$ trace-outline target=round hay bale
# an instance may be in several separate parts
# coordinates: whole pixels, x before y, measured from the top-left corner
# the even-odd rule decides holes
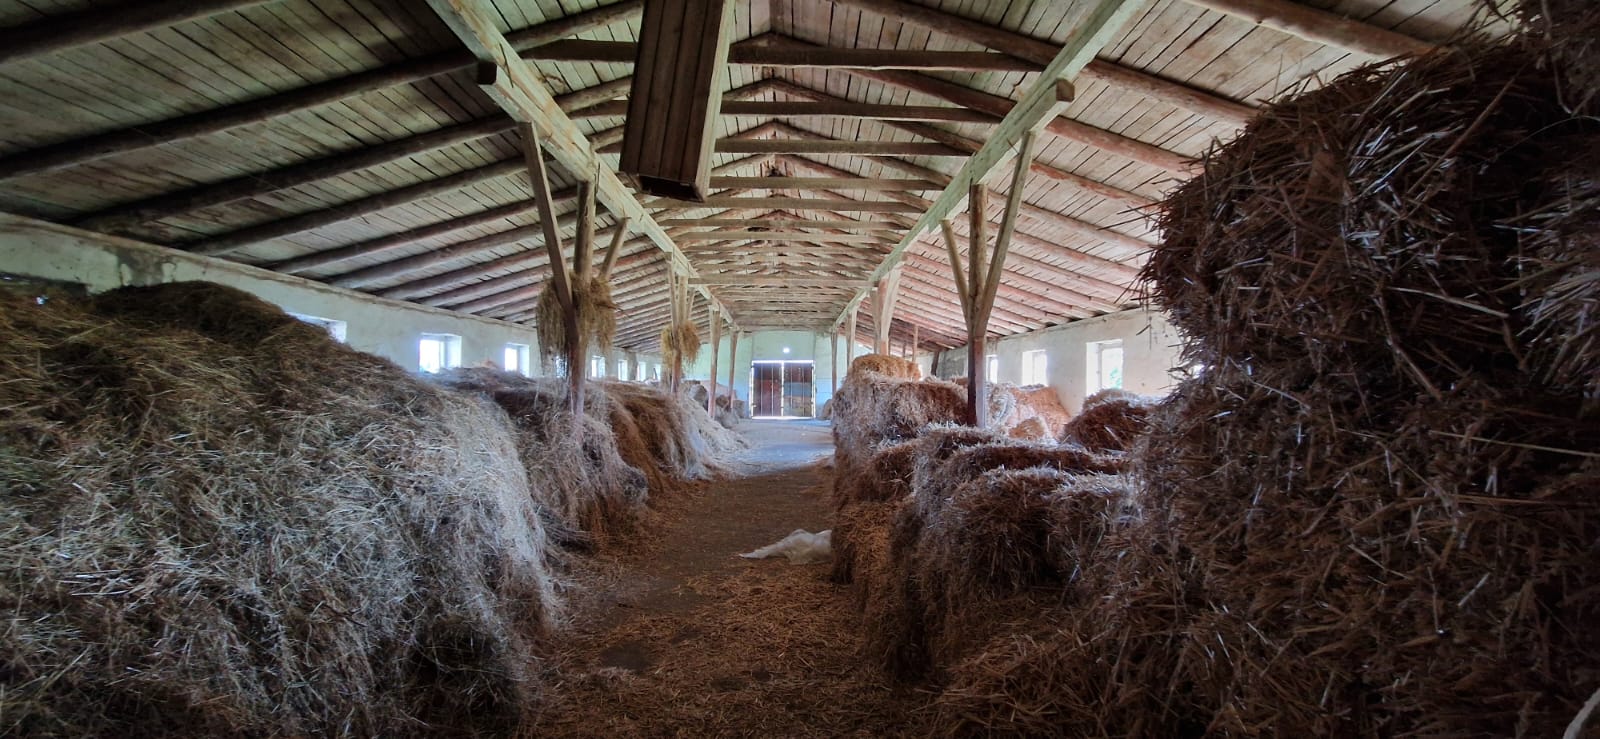
[[[0,489],[0,605],[9,615],[0,680],[0,711],[10,732],[40,736],[408,735],[433,732],[511,734],[536,707],[540,685],[533,647],[547,632],[558,605],[546,567],[543,530],[503,411],[422,382],[385,360],[351,350],[261,301],[221,285],[180,284],[114,291],[83,305],[60,301],[0,305]]]

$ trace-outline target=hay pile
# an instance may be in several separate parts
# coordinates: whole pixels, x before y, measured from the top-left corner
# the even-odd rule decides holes
[[[734,429],[741,419],[749,418],[748,404],[740,400],[731,388],[719,384],[717,388],[716,411],[715,420],[725,428]],[[681,391],[702,408],[706,407],[708,392],[706,384],[698,380],[686,380]]]
[[[1567,177],[1574,137],[1593,136],[1595,124],[1566,114],[1534,41],[1494,46],[1471,44],[1394,69],[1364,69],[1269,109],[1169,200],[1165,238],[1146,270],[1158,300],[1191,338],[1186,356],[1207,366],[1153,413],[1151,429],[1134,454],[1147,522],[1124,532],[1130,554],[1101,565],[1110,578],[1093,604],[1033,619],[1023,634],[962,665],[941,704],[941,719],[955,726],[1028,730],[1039,716],[1068,715],[1081,733],[1167,735],[1190,733],[1343,736],[1444,735],[1556,736],[1600,684],[1600,646],[1583,634],[1600,619],[1600,460],[1600,424],[1583,402],[1586,382],[1551,365],[1582,331],[1540,331],[1532,311],[1574,268],[1560,263],[1528,269],[1542,244],[1570,239],[1534,228],[1527,214],[1560,212],[1562,218],[1587,219],[1586,177]]]
[[[960,389],[950,383],[934,380],[913,380],[893,377],[873,372],[848,375],[832,401],[832,432],[835,443],[836,487],[835,498],[840,504],[860,497],[864,499],[882,498],[873,494],[863,494],[851,489],[860,481],[880,443],[912,439],[928,424],[957,422],[965,414],[965,401]]]
[[[571,286],[578,319],[577,329],[586,347],[604,351],[611,349],[616,333],[616,313],[618,306],[612,298],[610,285],[606,279],[595,277],[585,283],[575,282]],[[573,339],[567,335],[566,326],[553,286],[547,285],[541,292],[535,308],[535,329],[542,359],[547,367],[554,367],[568,355]]]
[[[703,406],[696,406],[682,397],[674,398],[663,389],[632,383],[607,381],[600,384],[601,389],[611,398],[614,421],[622,421],[616,414],[620,411],[628,413],[627,424],[616,423],[619,443],[626,454],[635,449],[647,449],[652,466],[659,469],[659,476],[677,481],[707,481],[724,474],[732,456],[748,447],[742,437],[710,421]],[[621,432],[624,425],[637,429],[637,434]]]
[[[1071,415],[1061,403],[1055,389],[1044,385],[1019,386],[1011,383],[991,382],[986,385],[987,420],[986,428],[1018,438],[1052,442],[1059,438]],[[967,377],[956,377],[950,381],[962,389],[963,399],[968,382]]]
[[[1096,451],[1123,452],[1130,450],[1138,439],[1148,430],[1148,417],[1158,403],[1158,399],[1139,395],[1118,389],[1105,389],[1085,398],[1080,414],[1065,424],[1061,434],[1061,441],[1075,443]]]
[[[852,376],[860,377],[869,374],[874,374],[886,377],[913,380],[923,379],[923,375],[919,366],[914,362],[896,356],[880,354],[866,354],[852,360],[847,371],[847,377]]]
[[[0,312],[0,543],[0,606],[8,614],[0,688],[1,732],[20,735],[131,736],[513,733],[539,700],[534,649],[557,608],[546,571],[542,528],[502,412],[421,382],[387,361],[355,352],[256,298],[216,285],[190,283],[118,290],[87,302],[55,300],[44,306],[8,300]]]
[[[621,542],[637,532],[651,494],[673,490],[674,480],[661,472],[661,463],[629,439],[618,438],[618,428],[630,433],[629,420],[604,393],[586,393],[584,430],[580,440],[574,435],[565,379],[534,377],[482,368],[455,369],[431,379],[446,388],[480,394],[503,409],[517,428],[517,446],[535,500],[541,507],[551,539],[565,547],[588,550]]]
[[[663,328],[659,338],[663,363],[668,367],[684,367],[695,362],[701,350],[702,342],[697,327],[692,321],[682,320],[675,325]]]

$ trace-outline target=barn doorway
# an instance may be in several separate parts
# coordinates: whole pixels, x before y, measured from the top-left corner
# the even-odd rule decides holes
[[[813,361],[781,360],[757,360],[752,363],[752,377],[751,381],[753,413],[754,418],[810,418],[814,416],[815,399],[813,381]]]

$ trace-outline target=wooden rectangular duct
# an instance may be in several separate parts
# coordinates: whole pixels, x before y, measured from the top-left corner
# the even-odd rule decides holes
[[[633,179],[641,192],[683,200],[703,201],[709,193],[710,161],[721,100],[721,76],[726,65],[732,17],[733,0],[648,0],[645,5],[621,154],[620,171]]]

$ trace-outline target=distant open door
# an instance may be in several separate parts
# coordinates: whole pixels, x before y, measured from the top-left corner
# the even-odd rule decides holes
[[[815,402],[813,381],[814,371],[813,362],[780,360],[770,361],[757,360],[752,363],[752,387],[753,416],[757,418],[814,418]]]

